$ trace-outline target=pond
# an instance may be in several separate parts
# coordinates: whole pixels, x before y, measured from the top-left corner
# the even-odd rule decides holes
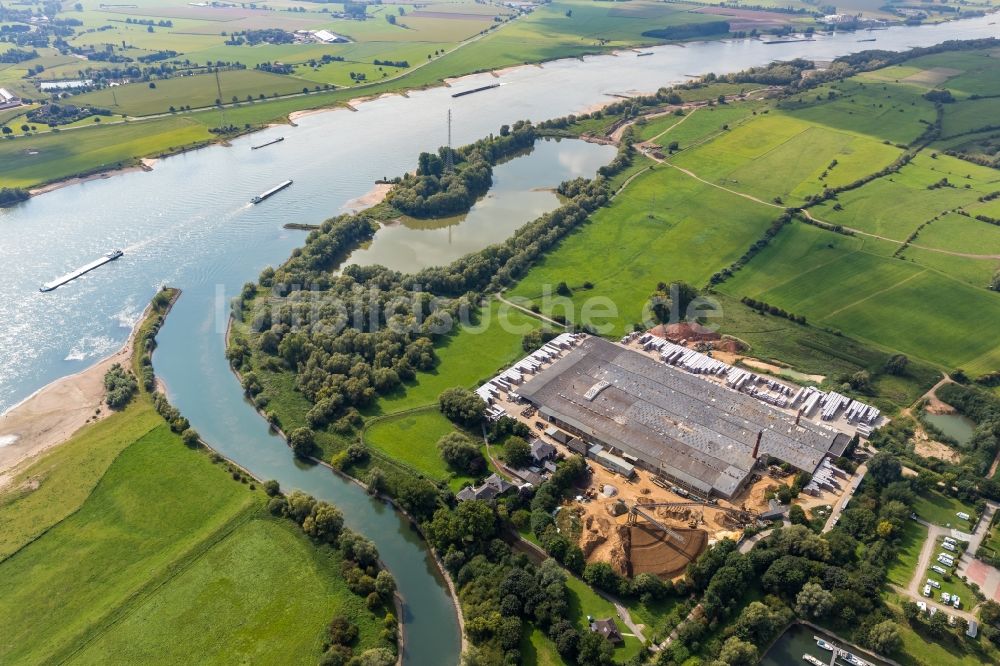
[[[555,189],[561,182],[579,177],[593,178],[599,168],[612,160],[616,153],[616,147],[577,140],[538,140],[532,151],[496,166],[493,171],[493,183],[487,195],[478,200],[466,215],[442,219],[420,220],[405,218],[395,223],[383,226],[368,245],[353,252],[345,263],[363,265],[379,264],[395,270],[410,273],[427,267],[445,265],[469,253],[506,240],[518,228],[561,205]]]
[[[967,417],[958,413],[944,414],[939,414],[923,413],[923,419],[939,430],[945,435],[956,441],[959,445],[964,446],[968,445],[974,434],[976,427],[976,423]]]

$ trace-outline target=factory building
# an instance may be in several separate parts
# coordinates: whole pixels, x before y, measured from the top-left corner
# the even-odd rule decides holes
[[[626,347],[589,335],[578,342],[573,348],[517,387],[517,394],[536,408],[540,418],[585,442],[593,456],[596,446],[612,468],[619,467],[626,475],[633,466],[657,473],[692,491],[730,499],[744,488],[761,456],[772,456],[812,475],[830,451],[842,451],[849,437],[821,424],[800,419],[746,393],[715,383]]]

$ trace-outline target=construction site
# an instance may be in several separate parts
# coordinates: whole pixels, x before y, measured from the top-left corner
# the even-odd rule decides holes
[[[783,512],[772,513],[772,506],[766,498],[781,485],[791,484],[792,475],[768,474],[753,480],[735,501],[704,499],[692,495],[682,488],[663,483],[662,479],[646,471],[638,471],[629,479],[598,464],[590,464],[591,473],[587,484],[560,509],[560,525],[566,533],[579,533],[579,544],[588,562],[607,561],[622,575],[634,576],[645,572],[667,579],[680,576],[690,561],[694,559],[709,545],[726,537],[738,541],[746,527],[760,525],[767,519],[780,516]]]
[[[781,485],[790,485],[800,470],[813,476],[802,497],[806,510],[835,504],[846,485],[847,474],[831,465],[829,457],[841,455],[850,438],[842,430],[798,418],[761,398],[718,381],[708,381],[654,356],[658,343],[654,340],[654,353],[640,348],[637,335],[618,344],[586,335],[563,334],[483,386],[477,392],[487,402],[489,417],[511,416],[530,426],[538,440],[552,444],[561,456],[585,455],[590,471],[588,482],[558,512],[557,523],[564,534],[577,537],[588,562],[607,561],[623,576],[650,573],[666,579],[676,577],[710,544],[727,537],[738,541],[746,528],[786,516],[788,508],[772,500]],[[719,365],[711,365],[716,377],[724,374]]]

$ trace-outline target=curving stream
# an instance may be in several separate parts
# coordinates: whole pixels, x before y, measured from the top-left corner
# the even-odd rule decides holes
[[[394,511],[321,468],[301,468],[244,399],[223,355],[228,300],[267,265],[280,263],[304,237],[281,227],[287,222],[319,223],[371,189],[374,180],[413,169],[419,151],[434,149],[446,140],[445,110],[453,109],[455,145],[466,143],[524,117],[537,120],[579,112],[618,94],[645,92],[707,71],[725,72],[795,57],[825,59],[870,48],[899,50],[948,40],[1000,35],[990,16],[939,25],[878,31],[876,43],[858,43],[859,35],[845,34],[797,44],[767,45],[755,40],[712,42],[652,48],[652,57],[636,58],[633,52],[560,61],[506,71],[497,80],[487,73],[452,81],[452,87],[410,92],[408,98],[389,96],[357,105],[358,112],[328,111],[300,118],[297,127],[280,126],[234,141],[232,147],[212,147],[162,160],[151,173],[134,172],[63,188],[0,212],[0,265],[10,268],[0,284],[0,412],[57,378],[78,371],[119,347],[157,285],[169,283],[184,292],[160,333],[156,364],[172,400],[212,446],[263,478],[275,478],[286,488],[299,488],[341,506],[349,525],[372,539],[395,576],[405,601],[405,664],[456,664],[460,639],[451,601],[422,542]],[[495,217],[481,217],[489,199],[456,226],[425,231],[406,229],[411,237],[383,228],[367,251],[408,270],[455,256],[447,252],[413,252],[415,245],[447,231],[466,240],[451,249],[461,254],[491,242],[488,233],[476,234],[476,220],[501,220],[504,235],[551,204],[516,195],[526,204],[499,209]],[[49,294],[38,293],[38,285],[99,256],[113,247],[125,248],[125,257]],[[607,156],[583,150],[577,156],[567,141],[553,154],[562,174],[587,175]],[[527,163],[549,149],[545,143],[531,156],[513,161],[509,180],[498,167],[496,196],[517,173],[538,170]],[[296,180],[292,187],[260,205],[248,206],[248,198],[287,178]],[[451,92],[497,81],[501,87],[453,100]],[[280,135],[286,141],[254,152],[248,148]],[[400,249],[386,254],[382,239]]]

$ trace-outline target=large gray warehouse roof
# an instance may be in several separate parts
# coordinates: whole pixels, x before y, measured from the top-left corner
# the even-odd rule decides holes
[[[540,408],[542,414],[561,421],[596,440],[612,446],[703,492],[714,491],[728,498],[738,490],[754,465],[753,448],[761,432],[760,454],[769,454],[812,474],[832,445],[837,433],[806,421],[797,426],[793,417],[750,396],[687,373],[642,354],[600,338],[588,337],[569,353],[518,388],[519,394]]]

